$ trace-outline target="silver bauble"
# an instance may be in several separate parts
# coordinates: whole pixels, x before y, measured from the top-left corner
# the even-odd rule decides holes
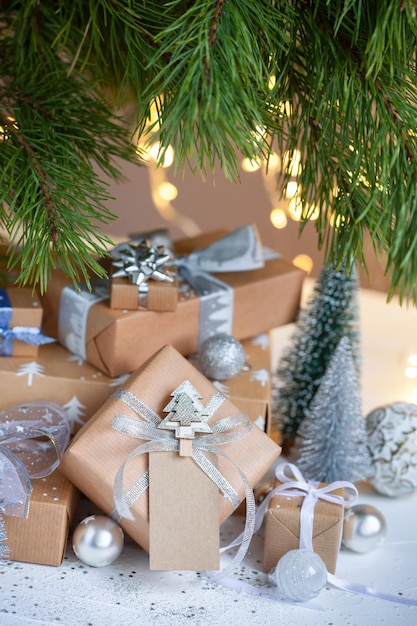
[[[199,368],[206,377],[215,380],[223,380],[231,378],[237,375],[243,368],[245,361],[245,353],[242,344],[235,338],[225,333],[219,333],[208,338],[203,342],[199,350],[198,357]]]
[[[108,565],[118,558],[123,548],[124,542],[124,535],[122,529],[112,520],[105,516],[97,515],[93,515],[84,519],[75,529],[72,540],[74,552],[79,559],[86,564],[95,567],[102,567]]]
[[[387,496],[395,497],[409,494],[413,492],[417,486],[417,405],[403,402],[398,402],[390,405],[373,410],[366,418],[366,424],[368,436],[368,447],[370,452],[373,469],[373,476],[369,479],[372,486],[380,493]]]
[[[307,601],[317,596],[325,586],[327,581],[327,569],[322,559],[317,553],[304,549],[294,549],[286,553],[278,562],[274,572],[275,581],[279,595],[284,599],[295,602],[302,602]]]
[[[376,508],[370,505],[364,504],[357,504],[347,509],[344,516],[342,539],[342,545],[352,551],[359,553],[367,553],[375,549],[382,542],[386,535],[387,530],[386,521],[381,512]]]

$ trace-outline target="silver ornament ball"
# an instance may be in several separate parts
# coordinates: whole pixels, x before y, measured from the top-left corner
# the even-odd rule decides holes
[[[86,518],[78,525],[74,531],[72,540],[74,553],[81,561],[88,565],[95,567],[102,567],[108,565],[117,559],[122,551],[124,543],[124,535],[120,526],[108,517],[99,515],[93,515]]]
[[[235,338],[225,333],[220,333],[210,337],[203,342],[198,353],[198,360],[199,366],[203,374],[207,377],[214,380],[223,380],[231,378],[237,375],[243,368],[245,361],[245,353],[242,344]]]
[[[277,590],[284,600],[296,602],[302,602],[307,601],[317,596],[323,589],[326,585],[327,579],[327,571],[326,566],[321,558],[317,553],[304,549],[295,549],[288,552],[278,561],[274,574]]]
[[[343,525],[342,544],[345,548],[358,553],[367,553],[377,548],[386,536],[387,530],[386,520],[380,511],[376,508],[370,505],[364,504],[358,504],[351,507],[345,512]]]

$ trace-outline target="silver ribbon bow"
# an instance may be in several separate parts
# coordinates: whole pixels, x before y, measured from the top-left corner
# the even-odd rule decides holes
[[[136,413],[141,419],[117,413],[112,420],[112,428],[121,433],[147,442],[141,444],[129,454],[116,473],[113,488],[115,507],[111,515],[117,522],[123,517],[134,520],[130,508],[149,487],[149,472],[145,471],[125,493],[123,487],[123,477],[125,468],[129,461],[142,454],[157,451],[179,451],[179,442],[173,431],[162,430],[158,427],[163,420],[154,411],[128,390],[119,387],[113,395]],[[252,488],[246,476],[231,458],[221,450],[221,446],[239,441],[249,433],[253,426],[248,417],[242,413],[219,420],[210,425],[213,433],[199,436],[192,440],[192,458],[204,473],[212,480],[235,509],[240,503],[240,497],[233,487],[207,457],[204,452],[213,453],[226,459],[239,473],[244,487],[246,499],[246,521],[241,543],[232,563],[219,575],[224,576],[237,566],[243,559],[249,546],[253,533],[255,517],[255,504]],[[208,421],[226,399],[220,393],[215,393],[205,407],[208,414]]]
[[[7,515],[22,517],[28,516],[32,486],[31,479],[48,476],[58,465],[70,437],[70,427],[65,411],[60,405],[50,402],[30,402],[24,405],[18,405],[0,412],[0,511]]]
[[[172,283],[174,279],[169,269],[168,264],[172,259],[171,255],[167,252],[164,246],[154,244],[151,240],[145,238],[139,241],[131,241],[120,244],[111,252],[112,258],[112,264],[116,271],[111,275],[114,277],[127,277],[130,283],[138,286],[140,292],[145,292],[148,288],[148,282],[150,279],[162,282],[168,282]]]

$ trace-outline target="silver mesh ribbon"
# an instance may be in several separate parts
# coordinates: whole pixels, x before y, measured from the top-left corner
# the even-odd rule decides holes
[[[189,283],[200,297],[200,315],[198,345],[200,346],[204,340],[213,335],[219,333],[232,334],[234,296],[233,289],[226,283],[212,274],[246,271],[263,268],[264,264],[263,250],[257,230],[252,224],[235,230],[205,248],[197,250],[188,255],[178,258],[174,263],[178,268],[181,277]]]
[[[17,405],[1,412],[0,417],[0,512],[10,516],[27,517],[29,512],[29,506],[32,489],[31,479],[45,477],[52,473],[59,463],[70,437],[70,429],[66,414],[63,408],[53,403],[32,402],[27,405]]]
[[[146,453],[158,451],[170,451],[175,452],[179,450],[179,441],[173,431],[162,430],[157,427],[163,420],[154,411],[128,390],[119,387],[112,396],[120,400],[142,419],[117,413],[112,419],[112,428],[118,432],[144,441],[129,454],[116,473],[113,488],[115,507],[111,515],[117,522],[123,517],[130,520],[134,519],[130,509],[133,505],[149,488],[149,475],[147,469],[126,492],[123,487],[123,478],[125,467],[132,459]],[[205,453],[212,453],[225,459],[238,471],[244,487],[246,502],[246,516],[245,527],[239,548],[232,561],[218,576],[225,576],[241,562],[246,554],[254,531],[255,515],[255,502],[252,488],[246,476],[232,459],[222,450],[221,446],[237,442],[247,436],[253,426],[246,414],[237,414],[222,419],[210,425],[212,433],[198,436],[192,440],[192,458],[200,468],[216,485],[235,510],[240,503],[239,494],[213,463],[208,458]],[[208,420],[211,418],[225,399],[220,393],[215,393],[205,407],[209,415]]]
[[[80,285],[77,291],[74,286],[67,286],[62,290],[60,300],[58,324],[59,338],[59,342],[71,352],[85,360],[87,355],[86,346],[86,334],[89,309],[96,303],[108,299],[109,295],[109,288],[108,281],[104,279],[93,280],[91,284],[92,288],[91,293],[87,288],[85,284]]]

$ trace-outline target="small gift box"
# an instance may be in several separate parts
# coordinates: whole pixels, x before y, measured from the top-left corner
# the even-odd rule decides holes
[[[0,408],[13,405],[18,402],[26,402],[46,399],[59,403],[66,410],[71,429],[71,433],[75,433],[96,411],[112,393],[116,387],[126,380],[128,374],[112,379],[99,370],[67,350],[56,342],[39,347],[38,355],[34,358],[20,357],[0,357]]]
[[[277,467],[275,486],[261,505],[262,509],[258,512],[261,517],[265,516],[265,532],[263,562],[263,569],[267,572],[274,568],[281,557],[291,550],[302,548],[314,551],[322,558],[329,572],[334,574],[341,543],[343,525],[345,498],[345,490],[349,490],[357,495],[357,489],[350,483],[341,480],[331,484],[318,483],[314,481],[306,481],[296,466],[285,462]],[[287,469],[293,475],[288,477]]]
[[[33,489],[31,495],[28,517],[4,516],[7,540],[9,551],[9,558],[13,560],[54,566],[58,566],[62,563],[66,548],[70,528],[74,518],[78,501],[78,491],[71,482],[62,475],[59,470],[55,470],[50,476],[33,480]]]
[[[43,310],[39,299],[29,288],[0,288],[0,356],[36,356],[40,345],[55,341],[55,339],[47,337],[41,333]]]
[[[56,470],[63,452],[69,440],[70,434],[65,412],[60,405],[50,402],[32,402],[13,406],[0,412],[0,483],[1,487],[0,512],[4,520],[8,557],[15,560],[55,565],[59,565],[62,561],[67,539],[69,514],[75,507],[75,491],[72,485],[63,477]]]
[[[129,380],[113,394],[76,435],[63,457],[60,470],[91,500],[105,513],[117,519],[125,531],[150,554],[150,568],[155,569],[218,569],[219,526],[248,494],[280,453],[280,448],[230,402],[221,395],[205,377],[171,346],[165,346],[130,376]],[[195,438],[189,438],[190,428],[195,434]]]
[[[110,307],[114,309],[123,309],[136,310],[142,307],[154,311],[176,311],[178,299],[178,284],[176,271],[172,266],[173,257],[166,248],[145,237],[119,244],[111,251],[112,261],[112,271],[110,283]]]
[[[175,243],[177,269],[181,278],[177,311],[151,311],[144,309],[133,311],[111,309],[108,302],[108,285],[106,281],[94,281],[92,293],[80,286],[81,292],[68,285],[68,281],[61,271],[54,272],[43,300],[45,315],[44,329],[51,335],[59,338],[61,344],[112,377],[133,371],[163,345],[171,344],[182,354],[187,355],[197,351],[198,347],[205,338],[219,332],[227,332],[237,339],[245,339],[268,331],[272,328],[294,320],[298,311],[304,273],[282,257],[264,259],[255,227],[244,227],[224,237],[217,235],[202,237]]]

